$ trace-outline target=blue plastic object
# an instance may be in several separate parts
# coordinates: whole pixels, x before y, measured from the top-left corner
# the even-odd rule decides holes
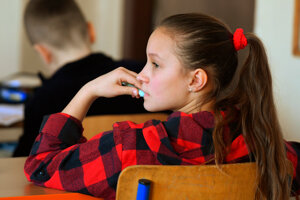
[[[149,196],[150,192],[151,181],[146,179],[139,179],[136,200],[149,200]]]
[[[1,97],[4,101],[11,102],[16,102],[14,103],[20,102],[24,102],[27,98],[27,94],[25,92],[17,90],[9,89],[1,89]]]
[[[145,94],[144,91],[141,90],[137,88],[139,93],[140,98],[141,97],[144,97]],[[124,82],[122,82],[123,87],[124,86],[135,87],[136,88],[134,85]]]

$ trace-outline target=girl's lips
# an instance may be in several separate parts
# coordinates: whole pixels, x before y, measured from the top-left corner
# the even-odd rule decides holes
[[[144,94],[144,96],[149,96],[149,93],[148,93],[144,90],[142,88],[140,89]],[[140,94],[140,96],[141,96],[141,95]]]
[[[149,94],[145,92],[144,93],[144,97],[149,96]]]

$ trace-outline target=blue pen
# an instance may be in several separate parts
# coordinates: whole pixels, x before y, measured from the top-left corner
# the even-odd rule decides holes
[[[136,88],[135,86],[126,82],[122,82],[122,86],[124,86],[135,87]],[[144,92],[141,90],[137,88],[138,89],[139,95],[140,97],[144,97]]]
[[[138,186],[136,200],[149,200],[149,196],[150,192],[151,181],[147,179],[139,179],[138,182]]]

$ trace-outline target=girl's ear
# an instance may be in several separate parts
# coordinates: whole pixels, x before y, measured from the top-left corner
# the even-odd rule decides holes
[[[191,72],[192,74],[192,79],[189,85],[189,91],[194,92],[199,92],[207,83],[207,79],[208,79],[206,71],[202,70],[204,69],[199,68]]]

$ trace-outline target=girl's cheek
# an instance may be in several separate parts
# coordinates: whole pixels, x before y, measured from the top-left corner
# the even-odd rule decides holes
[[[149,92],[150,92],[150,96],[151,96],[155,97],[158,101],[162,100],[164,96],[165,96],[167,92],[168,93],[167,89],[166,89],[164,84],[160,81],[156,80],[152,80],[151,83],[151,87],[149,88],[151,88]]]

